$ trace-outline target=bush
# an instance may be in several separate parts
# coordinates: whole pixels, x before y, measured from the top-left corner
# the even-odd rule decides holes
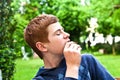
[[[99,51],[99,49],[103,49],[105,54],[111,54],[112,52],[112,45],[111,45],[107,43],[103,43],[105,44],[98,43],[100,44],[96,44],[92,50],[92,51],[96,52],[94,51]],[[118,43],[115,43],[115,52],[116,54],[120,54],[120,48],[119,50],[120,46],[120,42],[116,42]]]
[[[13,21],[12,15],[13,17],[13,11],[11,10],[12,8],[10,6],[11,1],[9,0],[3,0],[1,1],[0,2],[0,9],[1,7],[0,12],[0,70],[2,70],[2,76],[3,80],[12,80],[13,78],[15,64],[14,62],[15,58],[14,49],[14,44],[12,36],[15,29],[14,27],[16,27],[12,25],[12,19]]]
[[[14,52],[8,48],[7,48],[3,50],[0,50],[0,68],[2,71],[2,76],[3,80],[9,80],[13,79],[14,70],[15,64],[14,62],[15,56],[16,55],[12,53]],[[0,45],[0,47],[1,47],[1,46]]]
[[[99,49],[103,49],[105,54],[111,54],[112,52],[112,46],[107,43],[98,43],[100,44],[96,44],[94,47],[93,51],[99,51]]]
[[[120,54],[120,41],[115,44],[115,48],[116,54]]]

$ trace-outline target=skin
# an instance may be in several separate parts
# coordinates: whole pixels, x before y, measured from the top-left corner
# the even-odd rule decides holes
[[[53,68],[59,66],[59,64],[63,58],[63,57],[65,58],[67,67],[66,74],[65,76],[68,77],[70,77],[78,79],[78,70],[80,65],[81,59],[80,51],[81,49],[79,45],[71,41],[70,42],[69,36],[70,38],[70,35],[64,31],[63,27],[61,26],[59,22],[55,23],[54,23],[48,26],[47,30],[48,32],[48,40],[51,42],[46,43],[38,42],[37,41],[36,46],[41,52],[42,50],[42,52],[44,56],[43,55],[44,67],[46,68],[50,68],[48,69]]]
[[[66,77],[72,77],[78,79],[78,75],[79,71],[78,73],[79,69],[79,68],[81,60],[80,50],[81,50],[80,46],[75,43],[71,42],[67,42],[69,43],[66,43],[64,50],[64,58],[65,56],[67,66]]]

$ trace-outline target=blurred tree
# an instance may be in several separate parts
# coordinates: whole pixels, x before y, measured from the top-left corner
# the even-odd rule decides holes
[[[88,34],[88,32],[86,32],[86,27],[89,26],[88,21],[91,17],[95,17],[98,18],[99,28],[98,27],[98,32],[103,33],[105,37],[106,36],[109,34],[115,35],[119,35],[119,31],[116,32],[116,28],[118,31],[119,27],[119,17],[117,17],[119,13],[119,0],[114,0],[116,1],[110,0],[107,1],[103,0],[98,1],[94,0],[35,0],[37,1],[31,0],[14,0],[13,4],[15,9],[18,11],[14,16],[15,20],[14,22],[16,25],[16,29],[14,34],[14,38],[16,42],[16,52],[20,54],[19,55],[21,54],[20,50],[21,46],[27,46],[24,42],[23,38],[20,37],[23,37],[23,31],[24,29],[27,25],[30,20],[36,16],[43,13],[52,14],[56,15],[59,18],[62,25],[65,29],[65,30],[71,34],[71,40],[75,41],[79,43],[83,43]],[[83,39],[82,41],[79,39]],[[29,49],[28,47],[25,48]],[[17,34],[18,33],[20,34]]]
[[[110,1],[100,0],[101,1],[92,0],[91,8],[93,15],[94,16],[98,18],[99,28],[98,27],[98,32],[103,33],[105,37],[110,34],[113,36],[112,51],[113,54],[117,54],[115,52],[115,42],[114,38],[115,39],[114,37],[116,36],[120,36],[120,14],[119,16],[120,12],[120,0],[108,0]]]
[[[14,38],[16,42],[16,47],[17,45],[16,50],[18,51],[16,51],[19,56],[21,54],[20,50],[21,46],[27,46],[24,42],[23,38],[20,37],[23,37],[23,31],[24,29],[27,25],[30,20],[36,16],[38,16],[38,15],[43,13],[52,14],[56,15],[60,20],[60,21],[62,25],[65,29],[65,30],[71,34],[71,40],[73,40],[79,43],[80,43],[80,42],[79,38],[84,35],[86,35],[86,31],[85,33],[87,23],[87,19],[90,17],[89,12],[90,11],[87,11],[88,6],[85,7],[80,4],[79,0],[74,0],[76,1],[72,0],[73,1],[65,0],[67,1],[61,0],[62,1],[56,0],[41,0],[33,1],[35,0],[30,0],[30,2],[27,2],[27,0],[25,0],[21,2],[19,0],[15,0],[13,4],[16,10],[17,8],[18,10],[18,11],[14,16],[15,20],[14,23],[16,23],[16,29],[14,34]],[[18,33],[20,34],[17,34]]]
[[[14,42],[15,47],[16,45],[15,50],[16,56],[19,57],[23,56],[21,51],[21,47],[24,46],[25,46],[25,44],[23,36],[24,29],[28,23],[28,21],[24,16],[25,12],[24,14],[24,7],[27,3],[28,4],[25,0],[21,1],[23,0],[13,0],[12,4],[11,4],[13,8],[13,9],[15,12],[14,16],[13,17],[14,20],[13,23],[15,26],[15,30],[13,35],[15,36],[13,36]],[[27,50],[30,52],[31,50],[32,49]]]
[[[13,34],[15,30],[15,26],[12,24],[13,20],[13,16],[14,14],[12,10],[11,4],[11,0],[1,0],[0,3],[0,69],[2,70],[2,74],[3,80],[12,80],[13,78],[14,71],[15,65],[14,61],[15,59],[14,47],[16,46],[14,46],[13,37],[12,39],[13,35]]]
[[[25,15],[24,13],[25,18],[30,20],[31,19],[36,16],[43,13],[52,14],[56,15],[59,18],[62,25],[65,29],[65,30],[71,34],[71,39],[79,43],[80,43],[79,37],[84,36],[82,35],[86,35],[86,25],[88,25],[87,19],[90,18],[90,12],[88,11],[88,7],[90,6],[83,6],[81,5],[79,0],[70,0],[72,1],[67,0],[63,1],[65,0],[43,0],[34,2],[34,0],[31,0],[29,5],[28,3],[25,7]]]
[[[56,14],[60,20],[62,24],[62,25],[69,34],[70,32],[71,38],[70,36],[71,40],[72,40],[76,42],[81,43],[80,41],[80,37],[84,36],[84,35],[86,36],[87,35],[86,31],[86,27],[88,24],[87,20],[90,18],[90,14],[88,10],[88,6],[85,6],[81,5],[79,0],[71,0],[73,1],[65,0],[67,1],[61,0],[60,3],[59,9]]]

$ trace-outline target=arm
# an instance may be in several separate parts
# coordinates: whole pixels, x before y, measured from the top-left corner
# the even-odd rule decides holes
[[[79,75],[79,66],[80,66],[80,62],[81,62],[81,55],[80,55],[80,50],[81,50],[80,46],[73,42],[68,42],[68,43],[67,42],[64,49],[64,56],[66,61],[67,69],[66,71],[65,77],[70,77],[71,78],[71,80],[78,79],[78,75]],[[68,80],[70,80],[69,78]],[[73,78],[75,78],[73,79]],[[66,79],[67,80],[67,79]]]

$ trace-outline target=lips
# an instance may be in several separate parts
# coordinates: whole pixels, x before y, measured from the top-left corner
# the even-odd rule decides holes
[[[65,44],[71,41],[69,40],[71,39],[68,39],[65,43]]]
[[[70,42],[70,40],[69,38],[67,42]]]

